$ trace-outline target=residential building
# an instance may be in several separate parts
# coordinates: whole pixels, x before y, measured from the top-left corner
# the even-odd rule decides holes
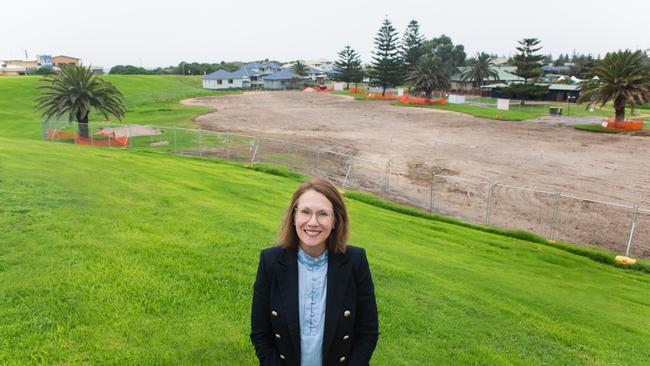
[[[497,78],[491,77],[483,81],[484,85],[497,84],[507,84],[511,83],[524,82],[524,79],[512,73],[516,70],[516,66],[496,66],[492,68],[497,72],[498,76]],[[469,70],[469,67],[464,66],[462,67],[457,67],[451,77],[451,89],[464,89],[466,90],[475,88],[471,80],[465,80],[461,77],[465,71]]]
[[[12,64],[8,64],[3,61],[0,65],[0,76],[14,76],[25,75],[26,73],[26,67]]]
[[[251,62],[244,65],[238,70],[234,72],[229,72],[225,70],[219,70],[203,77],[203,88],[210,89],[254,89],[264,87],[263,78],[276,72],[281,70],[281,65],[273,62],[269,63],[255,62]]]
[[[79,66],[81,63],[81,59],[73,57],[61,55],[53,57],[52,56],[52,61],[55,67],[56,66],[60,66],[64,64],[73,64]]]
[[[311,83],[313,79],[309,76],[300,76],[294,73],[291,68],[285,68],[281,70],[270,75],[264,77],[263,81],[264,85],[264,89],[275,90],[289,88],[287,89],[298,88],[307,83]]]
[[[36,60],[7,60],[0,62],[0,75],[24,75],[32,73],[42,67],[51,68],[57,71],[59,66],[66,64],[71,64],[80,65],[81,59],[67,56],[59,56],[53,57],[49,55],[36,55]],[[103,67],[93,67],[93,73],[103,73]]]
[[[286,67],[274,62],[265,63],[261,62],[251,62],[242,66],[239,70],[232,72],[220,70],[204,76],[203,81],[203,87],[207,89],[214,89],[218,90],[227,89],[261,89],[261,88],[274,90],[288,88],[294,88],[299,85],[317,83],[322,83],[327,79],[327,75],[323,70],[313,67],[306,67],[306,76],[298,76],[293,71],[293,65]]]
[[[305,65],[308,66],[321,70],[326,73],[333,69],[335,67],[335,63],[333,61],[323,58],[319,58],[321,59],[309,60],[305,61]]]

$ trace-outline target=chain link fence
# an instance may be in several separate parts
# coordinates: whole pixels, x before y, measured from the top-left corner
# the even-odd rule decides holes
[[[260,162],[282,165],[290,169],[327,178],[345,188],[352,188],[376,194],[430,211],[459,218],[470,222],[532,232],[552,240],[579,243],[605,248],[620,254],[637,257],[650,258],[650,210],[634,205],[612,203],[574,196],[570,194],[509,185],[499,182],[486,182],[439,174],[434,171],[422,171],[410,169],[405,173],[389,161],[366,159],[330,149],[267,137],[164,126],[120,125],[92,122],[87,125],[87,137],[83,127],[80,132],[77,123],[57,122],[43,122],[42,139],[98,146],[124,148],[254,163]]]

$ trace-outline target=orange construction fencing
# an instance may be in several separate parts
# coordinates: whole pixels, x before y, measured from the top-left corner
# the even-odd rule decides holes
[[[353,87],[348,89],[348,92],[353,93],[362,93],[364,92],[363,88],[355,87]]]
[[[616,121],[610,118],[606,118],[608,119],[604,119],[603,126],[608,129],[628,131],[634,131],[643,129],[644,121]],[[606,122],[606,127],[604,126]]]
[[[419,97],[414,97],[404,96],[399,98],[399,101],[403,103],[412,104],[419,104],[424,105],[431,104],[442,105],[447,103],[447,99],[446,98],[442,98],[435,100]]]
[[[366,93],[365,96],[370,99],[374,99],[393,100],[399,100],[401,97],[394,95],[390,93],[385,93],[385,95],[384,95],[377,93]]]
[[[115,136],[114,133],[103,132],[99,132],[94,135],[108,136],[108,139],[97,140],[80,136],[74,133],[64,131],[48,129],[48,139],[62,140],[63,139],[70,139],[74,140],[75,144],[85,145],[100,146],[107,146],[105,147],[118,146],[123,147],[128,146],[129,142],[128,140],[128,136]]]

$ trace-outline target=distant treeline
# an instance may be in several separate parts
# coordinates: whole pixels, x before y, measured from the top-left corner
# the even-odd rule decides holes
[[[161,67],[154,69],[144,69],[146,68],[130,65],[117,65],[111,68],[109,74],[131,74],[154,75],[169,74],[192,75],[201,75],[208,74],[221,69],[231,72],[238,70],[243,64],[242,62],[227,62],[223,61],[219,63],[192,63],[182,62],[175,66]]]

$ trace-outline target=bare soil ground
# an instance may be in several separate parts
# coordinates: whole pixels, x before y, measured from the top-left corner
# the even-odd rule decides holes
[[[353,154],[361,158],[383,162],[390,160],[390,188],[410,202],[427,208],[432,199],[437,210],[480,222],[484,220],[489,185],[480,182],[496,182],[506,185],[533,188],[597,200],[631,205],[638,204],[643,208],[650,209],[650,173],[648,162],[650,158],[650,137],[593,133],[537,122],[511,122],[488,120],[457,113],[431,109],[398,107],[382,101],[357,101],[347,96],[297,92],[249,92],[238,95],[196,98],[183,101],[187,105],[202,105],[214,108],[214,112],[199,116],[194,120],[205,129],[271,136]],[[558,208],[556,235],[558,239],[600,245],[621,252],[626,244],[631,210],[607,206],[592,202],[562,198]],[[494,189],[491,224],[534,231],[544,236],[549,237],[555,198],[548,195],[500,186]],[[642,213],[634,240],[636,254],[650,257],[650,215]],[[372,169],[355,168],[356,175],[365,174],[367,180],[379,179],[376,167]],[[430,197],[431,181],[429,177],[432,171],[438,174],[459,179],[436,179],[434,197]]]

